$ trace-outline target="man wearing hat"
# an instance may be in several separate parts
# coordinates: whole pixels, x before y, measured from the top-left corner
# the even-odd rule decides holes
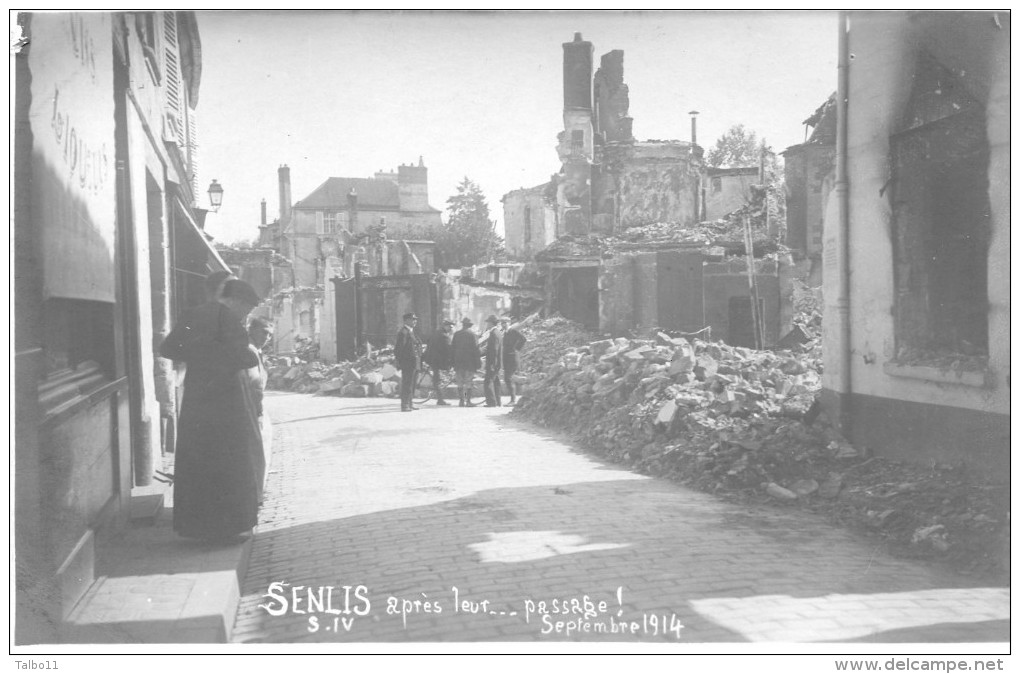
[[[417,374],[421,366],[422,344],[420,339],[415,332],[418,318],[412,311],[403,315],[404,324],[398,332],[394,348],[396,367],[401,371],[401,411],[412,411],[416,409],[413,404],[414,387]]]
[[[519,363],[518,354],[525,344],[527,340],[519,330],[511,325],[509,318],[503,317],[500,322],[503,335],[503,367],[504,379],[510,395],[510,405],[516,405],[516,397],[513,378],[517,371]]]
[[[501,397],[500,372],[502,367],[503,352],[502,347],[503,336],[499,326],[499,319],[494,315],[489,315],[486,320],[488,332],[485,338],[485,366],[484,389],[487,407],[502,406]]]
[[[471,329],[474,323],[466,316],[462,321],[462,328],[453,335],[451,343],[452,359],[461,407],[471,407],[476,405],[471,400],[474,374],[481,366],[481,355],[476,334]]]
[[[440,377],[440,373],[449,369],[453,366],[452,357],[452,340],[454,323],[449,320],[443,320],[440,329],[434,332],[429,339],[423,357],[423,361],[430,366],[437,399],[437,406],[444,406],[448,405],[444,398]]]

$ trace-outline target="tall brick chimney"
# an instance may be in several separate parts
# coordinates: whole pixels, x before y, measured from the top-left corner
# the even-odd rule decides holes
[[[261,201],[261,213],[260,224],[264,227],[267,223],[267,204],[266,199],[263,198]]]
[[[563,43],[564,109],[574,108],[591,110],[592,106],[593,46],[591,42],[584,41],[581,33],[576,32],[572,42]]]
[[[423,163],[423,159],[420,155],[418,165],[409,164],[398,166],[398,193],[401,211],[427,211],[429,207],[428,201],[427,168]]]
[[[278,169],[279,179],[280,222],[284,223],[288,222],[291,214],[291,187],[289,167],[285,164]]]

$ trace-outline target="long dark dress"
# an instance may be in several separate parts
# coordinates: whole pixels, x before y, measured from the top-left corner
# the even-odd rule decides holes
[[[190,310],[162,343],[161,355],[187,364],[178,430],[174,474],[174,529],[179,535],[197,538],[228,538],[252,529],[256,525],[260,474],[251,449],[260,438],[256,415],[251,407],[251,396],[247,395],[244,370],[257,365],[257,359],[248,348],[248,338],[240,318],[219,302],[209,302]]]
[[[245,393],[247,397],[246,406],[253,415],[252,421],[258,428],[260,438],[251,438],[256,441],[251,448],[257,479],[259,505],[263,502],[264,487],[271,456],[271,427],[264,413],[263,404],[264,392],[267,381],[267,376],[260,351],[254,345],[249,345],[250,352],[255,356],[257,363],[255,367],[242,371],[241,376],[243,380]]]

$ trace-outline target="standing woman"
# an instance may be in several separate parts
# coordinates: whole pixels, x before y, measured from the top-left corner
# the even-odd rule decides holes
[[[195,307],[188,312],[164,341],[160,350],[161,356],[187,364],[179,422],[174,471],[174,530],[181,536],[210,540],[227,541],[251,530],[257,522],[259,474],[251,449],[261,438],[240,371],[258,365],[258,358],[250,351],[244,320],[260,301],[250,284],[235,279],[226,281],[219,299]]]
[[[272,429],[270,420],[264,412],[263,402],[265,389],[268,381],[268,375],[264,365],[262,349],[267,345],[272,335],[272,328],[268,322],[260,318],[253,318],[248,325],[249,348],[256,357],[258,362],[256,366],[247,370],[241,375],[246,385],[247,395],[251,398],[248,402],[249,407],[255,415],[255,420],[260,432],[261,440],[252,447],[258,481],[258,503],[262,505],[265,482],[271,462],[271,451]]]

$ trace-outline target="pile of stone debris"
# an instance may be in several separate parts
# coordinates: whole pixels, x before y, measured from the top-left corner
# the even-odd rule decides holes
[[[296,356],[266,356],[269,389],[350,397],[398,397],[400,375],[393,363],[392,349],[365,356],[354,362],[345,362],[329,364],[316,360],[309,360]]]
[[[603,240],[606,250],[613,252],[655,247],[661,248],[675,246],[687,248],[700,248],[710,255],[719,256],[747,255],[741,214],[752,206],[746,206],[722,219],[701,222],[693,225],[684,225],[677,223],[657,223],[627,228],[617,236]],[[756,257],[788,252],[777,237],[768,233],[764,227],[752,226],[751,232],[753,251]]]
[[[317,359],[318,351],[302,351],[295,355],[281,356],[266,356],[265,361],[268,374],[267,388],[300,393],[359,398],[370,397],[399,397],[401,375],[394,363],[393,348],[385,348],[364,356],[353,362],[325,363]],[[415,392],[415,397],[424,397],[433,386],[431,374],[424,373]],[[480,372],[473,378],[473,391],[475,396],[483,395],[483,378]],[[515,384],[520,391],[528,379],[524,374],[514,377]],[[452,383],[443,391],[447,397],[457,398],[456,388]]]
[[[530,378],[543,375],[560,360],[564,352],[571,348],[583,346],[599,338],[598,334],[575,322],[557,315],[542,320],[538,314],[533,314],[516,325],[528,341],[519,356],[519,373]]]
[[[865,448],[853,447],[827,424],[816,401],[821,385],[822,362],[818,339],[787,350],[759,351],[713,342],[676,338],[660,333],[655,340],[607,339],[567,348],[543,376],[534,376],[514,413],[541,425],[571,432],[582,444],[613,461],[629,465],[640,472],[669,478],[693,487],[744,501],[772,501],[816,510],[840,522],[878,534],[894,548],[908,554],[949,560],[971,573],[999,573],[1004,567],[1002,536],[1008,536],[1008,490],[987,484],[964,469],[934,466],[922,469],[870,456]]]

